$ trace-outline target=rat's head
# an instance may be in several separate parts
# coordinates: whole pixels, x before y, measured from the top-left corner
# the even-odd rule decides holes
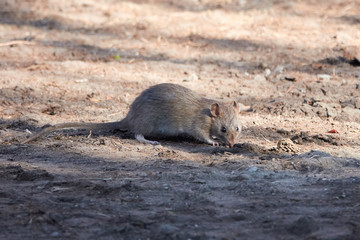
[[[231,104],[227,105],[222,104],[220,105],[217,103],[213,103],[210,108],[211,115],[213,119],[213,123],[212,124],[210,133],[212,137],[216,139],[220,142],[231,147],[236,143],[240,135],[241,130],[241,126],[239,118],[239,109],[237,104],[235,101]]]

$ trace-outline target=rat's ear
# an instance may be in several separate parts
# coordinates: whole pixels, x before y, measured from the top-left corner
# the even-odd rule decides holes
[[[232,106],[233,106],[236,113],[240,112],[239,111],[238,103],[235,101],[233,101]]]
[[[215,103],[211,105],[211,109],[210,109],[212,116],[217,117],[221,117],[222,115],[222,111],[218,103]]]
[[[236,101],[233,101],[233,104],[232,104],[235,109],[238,109],[238,105]]]

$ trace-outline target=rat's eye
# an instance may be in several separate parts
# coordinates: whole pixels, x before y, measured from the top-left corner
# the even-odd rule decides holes
[[[226,127],[222,127],[221,130],[221,131],[225,133],[226,131]]]
[[[237,133],[239,130],[239,128],[237,126],[236,129]]]

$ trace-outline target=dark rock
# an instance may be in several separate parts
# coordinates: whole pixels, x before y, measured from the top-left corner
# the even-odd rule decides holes
[[[311,217],[306,216],[302,216],[304,217],[301,217],[289,226],[287,230],[291,233],[300,236],[305,236],[319,229],[317,222]]]

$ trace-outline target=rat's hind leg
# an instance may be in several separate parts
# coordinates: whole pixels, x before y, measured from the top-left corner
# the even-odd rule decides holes
[[[149,144],[155,145],[159,145],[160,143],[161,142],[153,141],[152,141],[145,139],[143,135],[141,134],[135,134],[135,137],[139,142]]]

